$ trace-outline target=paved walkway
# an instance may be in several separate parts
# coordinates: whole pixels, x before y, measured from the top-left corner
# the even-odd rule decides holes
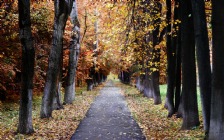
[[[120,93],[120,89],[116,87],[113,87],[113,85],[112,81],[108,81],[110,82],[107,82],[105,87],[101,89],[101,94],[99,95],[91,106],[85,117],[81,122],[76,131],[71,138],[71,140],[126,140],[144,140],[146,139],[144,135],[142,134],[141,130],[136,122],[132,117],[124,97]]]

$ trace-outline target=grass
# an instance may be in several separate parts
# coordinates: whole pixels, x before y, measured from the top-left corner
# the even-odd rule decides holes
[[[121,88],[124,95],[127,101],[129,107],[131,111],[132,115],[139,125],[143,130],[143,133],[146,135],[147,139],[159,139],[157,140],[164,139],[168,140],[179,139],[190,139],[188,140],[197,139],[204,139],[204,135],[203,126],[201,125],[193,130],[180,130],[182,123],[182,119],[177,119],[176,117],[168,118],[167,117],[168,111],[164,108],[164,104],[166,95],[166,85],[161,85],[160,87],[162,102],[163,103],[159,105],[155,105],[152,103],[154,103],[152,99],[149,99],[143,96],[137,89],[132,86],[121,84],[120,82],[116,81],[115,80],[115,84]],[[202,117],[200,112],[200,121],[202,125]]]
[[[167,86],[165,83],[164,85],[160,85],[160,92],[162,100],[164,100],[164,102],[166,98]],[[199,113],[202,113],[201,99],[200,96],[200,90],[198,86],[197,89],[197,97],[198,107]]]
[[[32,110],[33,118],[33,127],[35,131],[35,133],[28,135],[15,134],[17,128],[18,122],[18,117],[19,103],[4,103],[0,102],[0,139],[14,139],[18,140],[23,139],[34,139],[38,140],[53,139],[64,139],[62,140],[70,139],[71,136],[75,131],[77,127],[80,122],[85,116],[85,115],[91,104],[94,100],[96,96],[97,96],[102,85],[92,90],[94,91],[86,91],[86,87],[80,87],[76,88],[76,97],[72,105],[65,105],[63,110],[55,110],[52,114],[52,118],[46,119],[41,119],[39,118],[40,114],[40,109],[42,96],[35,96],[33,99],[33,112]]]

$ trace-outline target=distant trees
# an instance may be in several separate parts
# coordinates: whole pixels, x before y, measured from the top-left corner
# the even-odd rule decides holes
[[[22,88],[20,98],[19,120],[18,128],[17,131],[20,133],[24,134],[28,134],[34,132],[32,122],[32,107],[33,87],[34,66],[34,64],[35,52],[31,30],[30,9],[30,1],[28,0],[19,0],[18,2],[19,14],[19,18],[20,38],[22,46]]]
[[[159,45],[161,36],[164,36],[160,32],[160,28],[161,18],[160,20],[162,6],[161,6],[160,2],[156,1],[147,0],[145,1],[138,1],[140,2],[135,1],[131,2],[134,6],[132,12],[132,18],[133,25],[132,29],[127,30],[132,31],[135,36],[133,38],[133,42],[130,41],[130,44],[133,43],[134,53],[135,51],[135,56],[134,56],[136,61],[134,65],[139,67],[136,87],[148,98],[153,98],[156,105],[161,103],[160,91],[159,87],[159,83],[160,51],[161,49]],[[131,79],[131,70],[127,70],[120,73],[121,80],[125,82],[130,81],[125,79]],[[128,75],[126,74],[128,71]]]
[[[108,63],[101,64],[103,63],[100,64],[100,61],[102,62],[103,60],[99,60],[100,54],[102,52],[98,51],[103,48],[100,48],[100,44],[101,40],[99,38],[99,27],[100,29],[99,18],[101,13],[98,10],[97,5],[95,5],[94,8],[94,15],[93,15],[95,19],[93,22],[94,27],[93,25],[94,30],[93,31],[94,33],[93,38],[93,42],[89,43],[91,44],[90,47],[93,53],[92,56],[92,66],[88,71],[89,73],[87,78],[86,79],[87,87],[87,91],[91,91],[92,89],[100,84],[105,81],[108,74],[104,68],[103,70],[104,65]]]

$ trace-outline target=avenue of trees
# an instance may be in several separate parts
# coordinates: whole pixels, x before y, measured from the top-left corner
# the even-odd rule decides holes
[[[223,69],[222,71],[223,59],[216,54],[221,52],[222,25],[221,2],[212,2],[212,62],[210,62],[210,52],[207,25],[205,1],[201,0],[193,0],[189,1],[185,0],[181,1],[180,0],[161,2],[162,4],[166,3],[166,27],[163,26],[163,21],[160,20],[163,11],[162,12],[158,1],[153,1],[148,0],[140,2],[134,0],[132,8],[136,11],[141,11],[141,14],[137,13],[132,13],[136,23],[133,23],[133,31],[135,35],[133,41],[138,47],[134,49],[135,53],[135,65],[138,65],[139,73],[136,79],[136,86],[146,97],[153,98],[155,104],[161,103],[159,100],[159,92],[158,88],[159,82],[157,77],[159,72],[159,58],[156,62],[156,58],[160,56],[160,49],[157,45],[161,42],[160,38],[164,33],[164,28],[165,28],[167,60],[167,96],[165,106],[168,110],[168,118],[175,114],[179,117],[183,117],[182,129],[191,129],[199,125],[199,119],[196,86],[197,88],[196,75],[196,67],[198,70],[198,76],[200,91],[202,105],[203,121],[205,133],[209,139],[223,139],[222,114],[223,107],[222,100],[222,90],[221,86]],[[132,72],[136,73],[136,69],[133,71],[128,70],[120,72],[120,80],[126,82],[126,79],[131,79],[124,76],[130,76]],[[144,30],[146,26],[153,27],[146,30]],[[140,51],[140,56],[136,54]],[[146,15],[150,13],[150,17]],[[159,33],[157,28],[160,28]],[[148,20],[143,19],[147,17]],[[140,37],[138,36],[141,31]]]
[[[48,118],[52,116],[52,111],[58,109],[63,109],[63,104],[71,104],[75,98],[75,87],[85,81],[88,91],[105,81],[110,71],[118,73],[120,81],[128,84],[134,82],[137,89],[147,97],[153,99],[155,105],[162,103],[159,86],[161,79],[165,75],[167,79],[167,89],[166,100],[164,106],[168,111],[167,117],[177,116],[183,118],[181,129],[188,130],[200,126],[197,99],[197,78],[200,89],[200,96],[202,104],[202,110],[203,122],[206,138],[213,140],[216,139],[224,139],[224,114],[224,104],[222,100],[224,99],[224,61],[222,57],[224,50],[223,44],[224,32],[224,2],[220,0],[207,1],[201,0],[149,0],[117,1],[93,2],[74,0],[53,0],[54,7],[51,30],[46,33],[38,32],[47,35],[51,35],[51,39],[45,39],[52,44],[47,55],[48,60],[44,69],[46,72],[44,78],[43,95],[40,116],[42,118]],[[34,133],[32,125],[32,99],[35,82],[35,62],[39,67],[38,58],[45,57],[40,53],[34,53],[41,50],[35,50],[35,39],[34,28],[32,28],[32,10],[31,6],[34,2],[37,6],[39,3],[35,1],[24,0],[0,2],[0,7],[5,8],[4,17],[13,9],[11,3],[16,3],[18,7],[18,18],[19,38],[22,46],[21,71],[13,68],[14,77],[21,77],[20,109],[19,114],[18,132],[24,134]],[[6,85],[0,83],[1,91],[1,99],[6,99]],[[78,14],[78,8],[85,4],[89,7]],[[1,32],[9,35],[10,31],[5,31],[7,19]],[[209,46],[210,35],[212,39],[212,47]],[[4,58],[4,54],[0,54],[0,58]],[[62,86],[66,93],[62,94]],[[100,2],[104,6],[97,6]],[[212,36],[208,33],[212,29]],[[64,95],[64,101],[62,101],[62,95]],[[43,41],[44,39],[37,38]]]

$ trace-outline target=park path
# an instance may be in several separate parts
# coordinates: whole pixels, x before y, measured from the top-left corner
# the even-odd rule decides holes
[[[114,86],[112,81],[108,81],[105,86],[101,89],[100,94],[95,100],[92,104],[84,119],[82,120],[77,129],[75,133],[72,135],[71,140],[127,140],[144,140],[146,139],[137,123],[136,122],[132,117],[130,112],[127,106],[124,96],[120,94],[121,90],[117,87]]]

